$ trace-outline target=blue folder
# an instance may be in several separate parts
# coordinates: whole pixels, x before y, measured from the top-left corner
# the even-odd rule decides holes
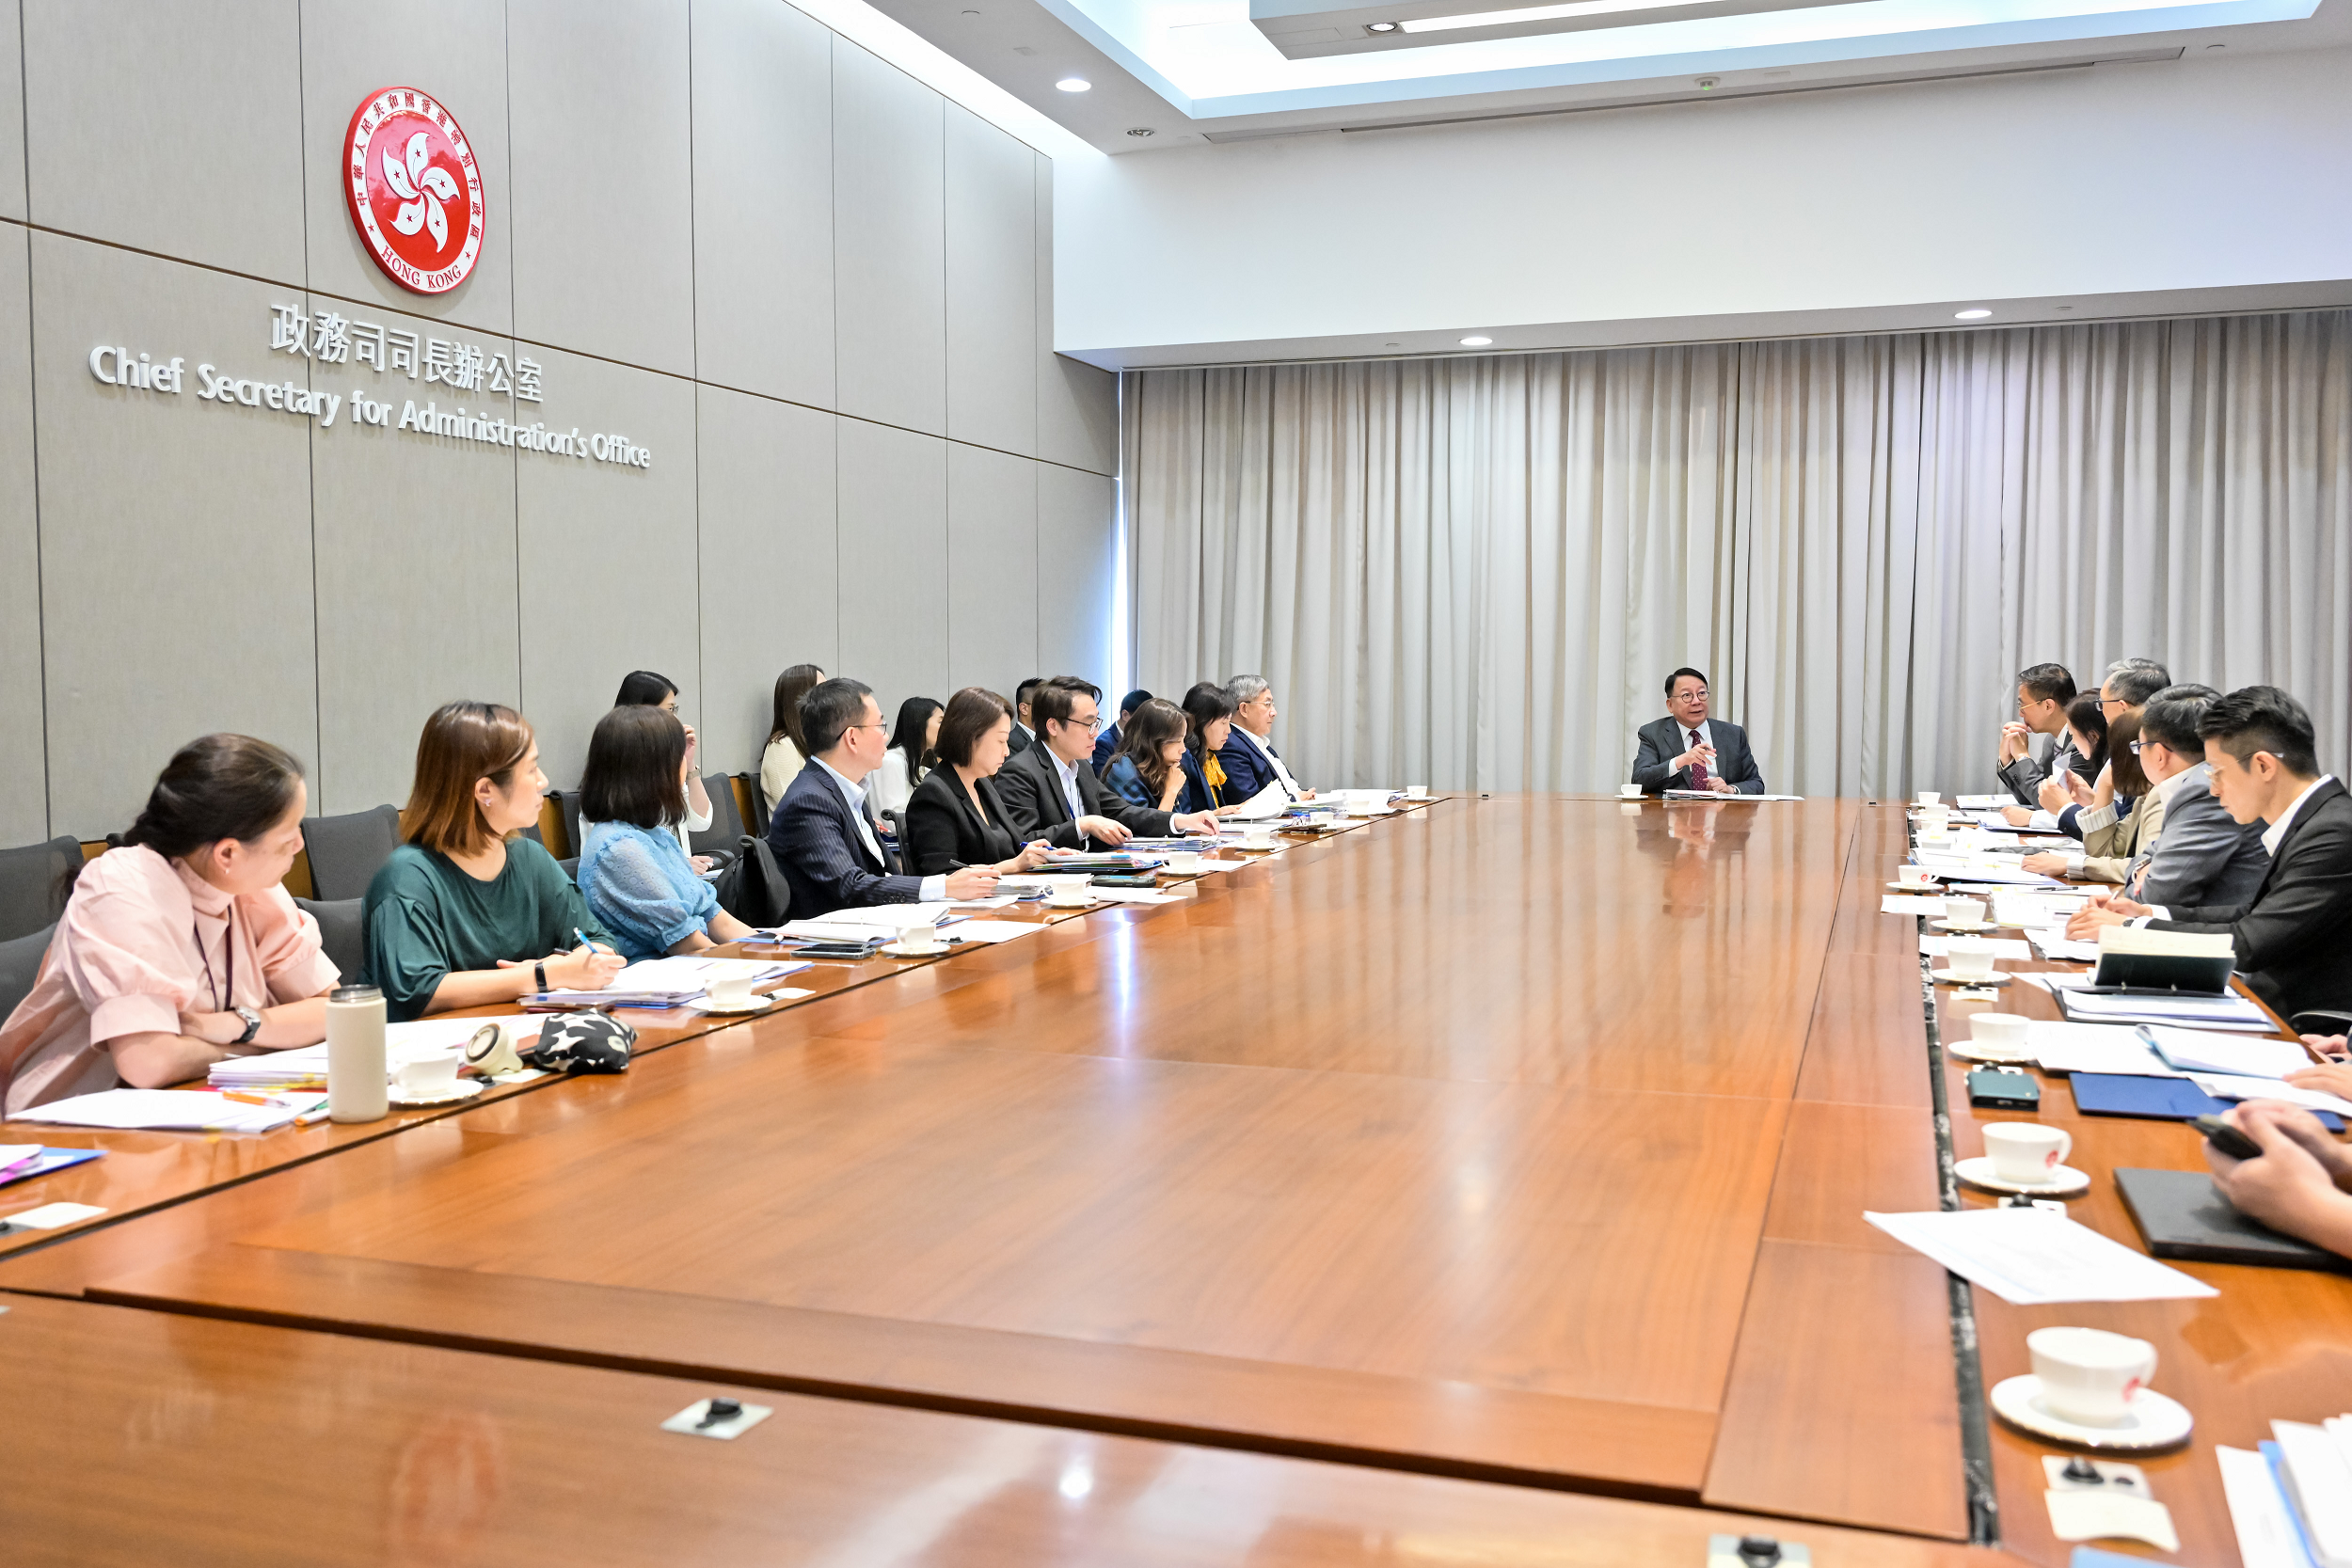
[[[2234,1102],[2209,1097],[2187,1079],[2080,1072],[2071,1075],[2070,1081],[2077,1110],[2085,1114],[2182,1120],[2227,1112]],[[2343,1131],[2342,1119],[2330,1112],[2313,1112],[2332,1133]]]
[[[39,1155],[21,1166],[0,1175],[0,1187],[28,1180],[100,1157],[104,1150],[45,1147]]]

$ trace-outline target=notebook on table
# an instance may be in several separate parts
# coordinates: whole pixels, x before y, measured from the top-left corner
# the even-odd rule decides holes
[[[2233,1208],[2205,1172],[2119,1167],[2114,1174],[2124,1202],[2152,1255],[2161,1258],[2328,1270],[2352,1274],[2352,1260],[2264,1227]]]

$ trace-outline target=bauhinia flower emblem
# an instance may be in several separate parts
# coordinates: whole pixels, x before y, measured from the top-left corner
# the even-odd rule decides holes
[[[376,265],[403,287],[421,293],[443,293],[462,284],[478,261],[486,229],[482,175],[473,148],[453,113],[426,91],[404,87],[381,88],[358,104],[347,133],[343,162],[346,200],[358,237]]]
[[[448,246],[448,225],[443,203],[456,200],[458,185],[445,169],[431,165],[427,134],[421,131],[408,137],[405,149],[387,148],[382,155],[382,172],[387,182],[403,202],[392,226],[403,235],[415,235],[421,227],[430,230],[437,251]]]

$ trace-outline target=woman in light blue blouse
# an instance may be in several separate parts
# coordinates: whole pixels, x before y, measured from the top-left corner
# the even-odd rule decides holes
[[[614,938],[621,953],[631,961],[694,952],[748,935],[750,929],[719,907],[712,886],[698,877],[675,831],[684,810],[682,784],[689,764],[688,736],[676,716],[652,705],[617,706],[599,721],[592,736],[581,784],[581,820],[595,824],[587,829],[577,876],[587,908]]]

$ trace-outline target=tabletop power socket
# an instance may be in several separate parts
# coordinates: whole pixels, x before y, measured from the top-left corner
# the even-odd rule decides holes
[[[1709,1537],[1707,1568],[1810,1568],[1811,1559],[1808,1546],[1767,1536],[1717,1534]]]

